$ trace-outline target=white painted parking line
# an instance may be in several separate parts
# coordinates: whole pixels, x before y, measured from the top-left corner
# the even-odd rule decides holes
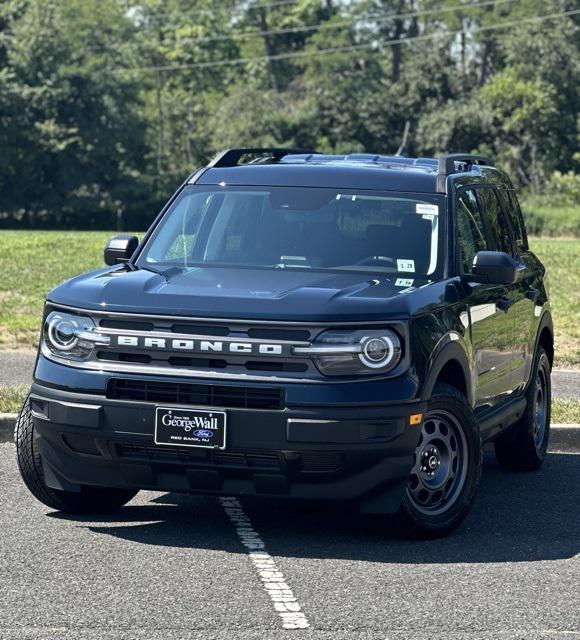
[[[236,528],[237,533],[244,547],[248,550],[249,556],[266,591],[275,609],[282,621],[282,628],[287,629],[308,629],[310,625],[298,602],[284,576],[266,549],[263,540],[256,531],[238,499],[231,497],[222,497],[220,501],[227,515]]]
[[[580,456],[580,452],[575,452],[563,450],[549,450],[548,453],[553,455]]]

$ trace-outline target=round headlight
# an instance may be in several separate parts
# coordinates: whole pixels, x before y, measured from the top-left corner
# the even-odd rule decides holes
[[[370,337],[366,336],[361,339],[361,352],[358,357],[365,366],[375,369],[387,367],[398,353],[400,353],[400,344],[398,339],[394,333],[392,337],[387,335]]]
[[[54,345],[60,349],[65,351],[73,349],[76,345],[78,341],[76,334],[76,328],[70,320],[56,316],[49,323],[47,327],[49,338]]]
[[[46,317],[43,330],[42,349],[44,355],[53,355],[63,359],[80,361],[89,359],[96,345],[107,345],[111,342],[109,337],[99,333],[96,325],[91,317],[62,311],[52,311]]]
[[[335,330],[325,331],[318,335],[312,344],[305,347],[299,346],[293,348],[293,353],[298,356],[304,356],[311,357],[322,374],[330,376],[367,375],[384,375],[395,369],[403,359],[403,342],[398,332],[386,327],[381,329]]]

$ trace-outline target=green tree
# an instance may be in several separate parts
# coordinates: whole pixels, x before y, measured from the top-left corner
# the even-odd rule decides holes
[[[577,8],[572,0],[473,1],[445,0],[244,0],[99,0],[5,0],[0,5],[0,224],[110,226],[116,219],[127,227],[145,226],[180,181],[222,147],[240,145],[289,145],[341,153],[356,151],[395,153],[407,131],[403,153],[427,156],[448,151],[487,151],[505,165],[520,184],[538,190],[554,170],[566,173],[578,168],[580,105],[580,18],[562,13]]]
[[[491,133],[492,137],[491,146],[500,161],[525,185],[537,190],[547,177],[547,173],[554,169],[557,163],[559,151],[559,143],[557,134],[559,114],[556,101],[556,93],[553,86],[540,80],[525,80],[519,77],[516,69],[507,69],[495,75],[492,79],[480,92],[482,101],[489,107],[492,115]]]
[[[122,197],[130,183],[137,183],[143,166],[143,128],[136,117],[137,87],[133,81],[120,79],[114,71],[122,50],[122,44],[130,35],[132,27],[124,18],[117,1],[105,0],[92,7],[79,0],[53,0],[47,3],[37,0],[27,4],[27,10],[4,32],[7,66],[3,71],[10,83],[15,107],[21,102],[25,105],[18,115],[23,124],[14,132],[14,121],[3,123],[2,131],[14,137],[10,145],[19,151],[27,187],[12,192],[11,209],[22,211],[28,216],[46,217],[51,214],[61,220],[86,218],[85,224],[90,224],[101,215],[106,216],[110,225],[111,214],[122,214],[129,203]]]

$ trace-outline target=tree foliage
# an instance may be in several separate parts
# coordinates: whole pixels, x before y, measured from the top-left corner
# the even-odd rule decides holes
[[[221,147],[247,145],[289,145],[342,153],[354,151],[396,153],[408,128],[404,154],[428,155],[449,151],[482,151],[493,154],[520,185],[537,192],[556,170],[565,175],[578,170],[580,103],[580,19],[574,2],[565,0],[440,0],[219,0],[4,0],[0,5],[0,226],[144,227],[177,184]]]

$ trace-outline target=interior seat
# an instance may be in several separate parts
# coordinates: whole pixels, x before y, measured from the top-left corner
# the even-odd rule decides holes
[[[397,259],[405,259],[414,261],[415,269],[415,273],[426,274],[429,267],[431,250],[431,246],[432,224],[430,220],[425,219],[418,215],[411,214],[404,217],[398,234],[398,240],[396,252]]]
[[[381,256],[392,258],[396,255],[399,235],[399,228],[395,225],[369,224],[366,229],[367,251],[368,255]]]

